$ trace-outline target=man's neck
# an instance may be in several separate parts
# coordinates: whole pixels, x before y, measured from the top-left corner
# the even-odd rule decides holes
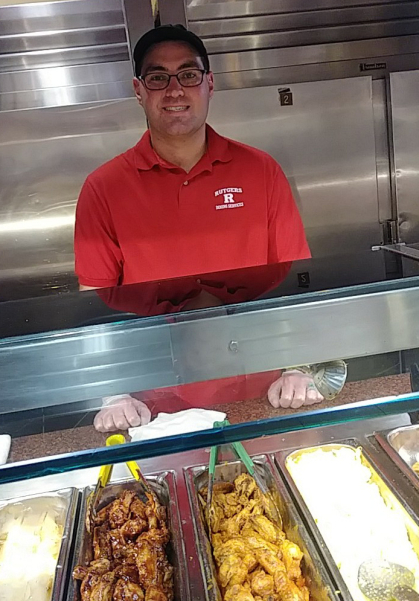
[[[151,144],[156,153],[164,160],[182,168],[188,173],[199,161],[205,153],[206,149],[206,128],[205,125],[193,134],[188,136],[170,137],[164,137],[157,133],[150,130]]]

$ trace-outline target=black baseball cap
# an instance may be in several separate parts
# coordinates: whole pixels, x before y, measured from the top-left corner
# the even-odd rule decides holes
[[[194,48],[202,59],[204,67],[208,72],[210,68],[207,51],[202,41],[197,35],[186,29],[183,25],[178,24],[176,25],[164,25],[150,30],[141,37],[136,44],[134,49],[133,56],[136,76],[140,76],[143,61],[149,49],[156,44],[167,41],[181,41],[186,43]]]

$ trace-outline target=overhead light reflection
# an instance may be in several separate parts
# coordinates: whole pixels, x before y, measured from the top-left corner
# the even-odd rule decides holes
[[[0,223],[0,233],[14,233],[26,231],[33,231],[49,229],[56,229],[74,225],[74,215],[65,215],[67,216],[37,218],[29,219],[23,219],[18,221],[14,221],[6,223]]]

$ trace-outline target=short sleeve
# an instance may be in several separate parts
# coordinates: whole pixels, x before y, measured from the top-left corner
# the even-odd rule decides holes
[[[305,235],[303,223],[294,199],[289,183],[281,169],[276,163],[272,189],[268,202],[268,235],[269,239],[268,256],[268,263],[275,263],[290,262],[298,260],[310,258],[311,254]]]
[[[75,270],[81,285],[96,287],[110,287],[118,284],[122,276],[123,262],[122,253],[117,240],[108,206],[105,199],[100,196],[88,177],[84,184],[79,197],[76,210],[75,237],[74,241],[75,259]]]

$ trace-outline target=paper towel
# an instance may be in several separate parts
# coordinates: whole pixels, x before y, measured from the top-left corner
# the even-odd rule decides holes
[[[147,425],[129,429],[129,433],[132,441],[141,441],[170,436],[185,433],[211,429],[215,421],[222,421],[226,418],[226,414],[221,412],[195,408],[173,413],[159,413],[157,417]]]

